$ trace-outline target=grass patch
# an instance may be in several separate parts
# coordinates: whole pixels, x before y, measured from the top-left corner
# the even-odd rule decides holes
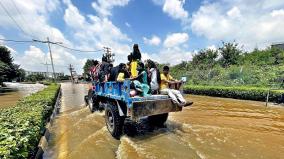
[[[60,86],[57,84],[52,84],[43,90],[24,98],[18,102],[15,106],[8,108],[0,109],[0,158],[27,158],[33,155],[41,136],[41,132],[44,128],[48,117],[51,115],[56,99]]]
[[[184,88],[185,93],[201,95],[205,95],[212,96],[221,97],[232,98],[249,100],[266,101],[266,97],[269,89],[268,88],[250,87],[235,87],[215,86],[199,86],[186,85]],[[269,101],[271,102],[275,102],[280,103],[283,99],[282,95],[284,94],[284,90],[271,90],[270,92]]]

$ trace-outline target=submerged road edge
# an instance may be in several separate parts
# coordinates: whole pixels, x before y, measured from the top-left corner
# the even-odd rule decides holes
[[[62,93],[61,84],[58,92],[55,104],[53,107],[53,109],[52,113],[48,119],[46,120],[49,122],[47,122],[45,127],[42,133],[42,136],[39,142],[37,149],[36,154],[34,158],[37,159],[42,159],[43,157],[43,155],[47,148],[50,137],[50,130],[54,120],[55,120],[55,118],[59,113],[61,106],[61,101]]]

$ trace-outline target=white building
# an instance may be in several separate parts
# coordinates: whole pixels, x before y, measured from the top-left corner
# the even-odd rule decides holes
[[[42,75],[46,77],[52,78],[54,76],[52,74],[54,73],[50,72],[45,72],[31,71],[25,71],[26,76],[31,75]],[[56,78],[57,77],[60,76],[64,76],[64,73],[60,72],[62,73],[55,73]]]

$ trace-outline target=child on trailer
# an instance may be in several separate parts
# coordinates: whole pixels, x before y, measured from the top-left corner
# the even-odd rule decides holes
[[[137,93],[137,91],[142,93],[142,96],[148,96],[149,88],[150,90],[147,80],[147,73],[145,69],[144,64],[141,62],[139,62],[137,68],[138,75],[135,77],[130,78],[131,81],[133,81],[132,84],[132,88],[134,88],[134,90],[131,90],[130,93],[131,96],[135,96]],[[125,74],[127,72],[126,65],[124,65],[119,71],[118,78],[117,76],[117,81],[122,82],[126,79]]]
[[[138,91],[142,93],[142,96],[149,96],[149,94],[148,93],[150,88],[148,84],[147,77],[147,72],[146,72],[144,64],[141,62],[139,62],[137,68],[138,74],[139,75],[130,79],[133,80],[134,88]]]

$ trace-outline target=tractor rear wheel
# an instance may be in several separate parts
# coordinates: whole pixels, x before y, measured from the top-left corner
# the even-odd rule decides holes
[[[105,112],[105,120],[107,128],[110,133],[114,138],[119,139],[122,134],[123,127],[125,118],[120,116],[119,113],[118,107],[115,104],[109,103],[106,105]]]

